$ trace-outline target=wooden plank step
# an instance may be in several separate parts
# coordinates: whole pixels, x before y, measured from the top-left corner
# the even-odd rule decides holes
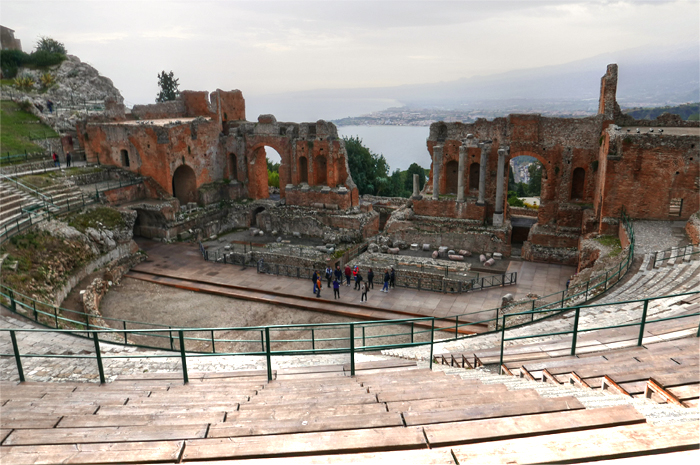
[[[498,395],[488,394],[482,395],[464,396],[457,398],[449,398],[391,402],[387,402],[387,407],[389,411],[407,412],[410,411],[426,411],[448,409],[452,409],[469,406],[500,403],[506,401],[528,401],[542,398],[534,389],[524,389],[515,391],[507,391],[507,395]]]
[[[341,398],[320,398],[322,399],[304,398],[287,400],[283,399],[279,400],[273,399],[270,400],[266,399],[253,398],[250,402],[240,404],[240,409],[244,410],[260,408],[268,408],[272,406],[278,407],[284,405],[289,407],[305,405],[318,407],[323,406],[362,404],[377,403],[376,396],[369,394],[365,394],[361,396],[349,396]]]
[[[268,395],[279,395],[296,392],[301,393],[307,393],[312,396],[314,393],[325,394],[323,393],[331,394],[346,393],[360,391],[367,392],[367,388],[357,383],[350,385],[330,385],[322,384],[318,385],[314,384],[303,386],[290,387],[283,384],[279,384],[275,386],[266,388],[258,391],[257,395],[261,396]]]
[[[368,430],[353,430],[291,434],[268,436],[256,436],[240,438],[219,438],[187,440],[183,457],[183,461],[192,460],[237,459],[282,456],[299,456],[326,453],[349,453],[377,451],[416,449],[426,449],[426,444],[421,428],[379,428]]]
[[[690,385],[684,385],[673,387],[666,388],[666,390],[673,394],[681,400],[688,400],[700,397],[700,384],[694,384]]]
[[[116,426],[153,426],[160,425],[164,426],[175,425],[207,424],[212,423],[223,422],[226,415],[225,412],[213,412],[209,413],[179,414],[157,414],[109,415],[67,415],[61,418],[55,428],[86,428]]]
[[[405,389],[407,390],[383,391],[377,393],[377,398],[379,402],[393,402],[410,401],[434,399],[444,399],[446,390],[441,390]],[[487,394],[491,394],[495,397],[502,393],[507,391],[506,385],[496,385],[492,388],[480,389],[476,390],[471,388],[448,389],[449,394],[447,397],[451,398],[462,397],[468,397],[473,396],[480,392]]]
[[[477,405],[454,409],[440,409],[424,412],[403,412],[406,425],[410,426],[452,422],[525,415],[583,409],[583,405],[575,397],[561,397],[559,398],[545,398],[529,401],[513,402],[494,404]]]
[[[220,395],[210,395],[193,393],[191,396],[184,392],[182,393],[164,394],[156,396],[146,397],[140,397],[129,399],[128,405],[132,405],[165,403],[187,403],[191,404],[200,403],[226,403],[246,402],[251,396],[255,396],[257,392],[251,392],[247,394],[232,394],[228,396]]]
[[[98,405],[88,405],[68,406],[46,405],[18,406],[15,408],[8,407],[9,403],[4,406],[0,407],[0,418],[11,417],[15,417],[23,415],[56,416],[60,416],[68,414],[93,414],[101,407]]]
[[[335,365],[325,365],[317,366],[299,367],[279,369],[277,371],[278,374],[290,375],[299,374],[333,372],[340,372],[344,371],[344,365],[340,364]]]
[[[53,428],[59,421],[62,417],[59,415],[46,416],[38,415],[30,415],[25,412],[22,416],[17,414],[11,415],[2,414],[0,417],[0,424],[2,428],[17,429],[40,428]]]
[[[14,430],[2,444],[6,446],[27,445],[83,444],[90,443],[108,443],[154,441],[165,441],[187,439],[204,438],[209,424],[200,424],[198,425],[172,425],[165,428],[161,426],[128,426],[83,428],[25,429]]]
[[[343,372],[328,372],[326,373],[309,373],[304,375],[304,379],[312,380],[323,379],[351,379],[349,373]],[[279,374],[274,378],[278,380],[293,381],[297,381],[302,382],[299,377],[299,375],[289,375]]]
[[[338,415],[343,416],[350,415],[379,413],[386,412],[385,404],[372,403],[371,404],[337,405],[321,407],[305,406],[301,406],[293,408],[288,408],[284,406],[278,406],[267,409],[258,409],[240,410],[233,412],[227,412],[226,421],[253,419],[274,419],[278,420],[299,419],[305,419],[312,416],[334,416]]]
[[[238,419],[221,423],[211,424],[207,437],[234,437],[271,435],[295,433],[346,430],[389,427],[402,427],[403,423],[400,414],[395,412],[386,412],[378,414],[339,416],[313,416],[302,419],[280,420],[263,420],[259,419],[249,420]]]
[[[1,428],[0,429],[0,444],[2,443],[13,430],[12,428],[7,428],[3,427]]]
[[[135,463],[173,462],[178,460],[184,443],[183,441],[154,441],[146,442],[106,443],[57,445],[27,446],[14,446],[10,447],[0,446],[0,453],[5,463],[21,464],[38,463],[60,463],[83,464],[112,463],[120,464]]]
[[[514,366],[506,365],[510,368],[518,368],[521,366],[525,366],[528,371],[537,371],[547,368],[552,374],[556,374],[558,368],[571,371],[571,367],[577,367],[587,365],[605,364],[607,360],[601,356],[594,356],[596,357],[574,358],[567,357],[563,359],[553,360],[545,360],[533,362],[529,362],[520,364],[511,364]]]
[[[417,362],[413,360],[400,359],[396,358],[397,359],[360,362],[355,363],[355,368],[356,372],[359,371],[388,368],[394,368],[417,367]],[[350,363],[348,363],[343,365],[344,371],[350,371]]]
[[[152,415],[171,414],[184,414],[207,413],[236,411],[240,405],[235,403],[228,406],[220,406],[206,407],[188,406],[184,407],[178,406],[137,406],[131,407],[127,405],[118,407],[109,406],[100,408],[97,415],[114,415],[137,414],[148,414]]]
[[[557,433],[640,423],[647,421],[632,405],[620,406],[596,409],[537,414],[518,417],[512,417],[430,425],[425,426],[424,430],[431,447],[465,444]]]
[[[694,449],[698,449],[697,422],[654,427],[648,424],[628,425],[587,431],[571,432],[552,435],[497,441],[453,447],[452,450],[459,463],[498,464],[506,463],[521,464],[576,463],[601,460]]]

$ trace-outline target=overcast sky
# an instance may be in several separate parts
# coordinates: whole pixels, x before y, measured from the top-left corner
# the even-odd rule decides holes
[[[31,51],[40,36],[48,36],[64,43],[70,53],[95,66],[102,74],[112,79],[129,104],[153,102],[157,93],[157,73],[172,70],[180,80],[180,90],[241,89],[246,99],[263,94],[313,89],[368,87],[437,82],[526,68],[567,63],[596,55],[643,46],[664,47],[700,40],[700,1],[461,1],[453,2],[367,1],[207,1],[103,0],[57,1],[1,0],[0,23],[14,30],[25,51]]]

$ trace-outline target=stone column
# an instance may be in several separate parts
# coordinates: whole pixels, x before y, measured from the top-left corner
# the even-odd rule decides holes
[[[466,157],[466,147],[463,145],[459,147],[458,179],[458,183],[457,202],[464,202],[464,177]]]
[[[419,175],[417,174],[413,174],[413,193],[412,198],[416,199],[420,198],[420,190]]]
[[[436,145],[433,149],[433,200],[439,200],[439,176],[441,165],[443,153],[443,145]]]
[[[479,191],[478,196],[477,205],[482,206],[486,205],[485,204],[486,173],[488,161],[488,155],[491,147],[490,144],[480,143],[477,146],[481,149],[480,162],[479,185]]]
[[[504,173],[504,164],[506,151],[502,148],[498,150],[498,161],[497,170],[495,210],[493,217],[493,226],[502,226],[504,218],[503,207],[503,195]]]

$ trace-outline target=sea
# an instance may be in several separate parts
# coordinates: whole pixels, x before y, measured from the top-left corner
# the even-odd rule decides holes
[[[413,162],[424,168],[429,168],[431,163],[430,155],[427,149],[426,141],[429,135],[429,126],[391,126],[387,125],[369,126],[337,126],[339,136],[358,137],[362,140],[364,146],[374,153],[383,155],[390,167],[390,173],[397,169],[406,170]]]

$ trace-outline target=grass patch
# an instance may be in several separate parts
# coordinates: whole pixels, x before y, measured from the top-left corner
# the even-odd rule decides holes
[[[118,211],[108,207],[98,207],[78,214],[69,219],[68,224],[78,230],[84,233],[88,228],[101,229],[113,229],[125,227],[126,223],[121,215]]]
[[[25,151],[30,152],[44,152],[43,148],[31,141],[33,140],[46,138],[55,138],[60,137],[54,130],[40,122],[39,118],[32,114],[20,109],[16,103],[8,100],[0,101],[0,154],[7,155],[23,154]]]
[[[93,255],[88,245],[78,240],[68,240],[53,236],[47,232],[33,230],[23,234],[15,235],[2,247],[0,251],[8,253],[7,264],[17,262],[17,271],[11,271],[3,263],[2,278],[4,284],[24,294],[51,298],[54,289],[63,284],[67,276],[91,259]]]
[[[619,255],[622,251],[621,242],[617,236],[602,236],[594,239],[603,246],[613,249],[606,255],[609,257],[615,257]]]

